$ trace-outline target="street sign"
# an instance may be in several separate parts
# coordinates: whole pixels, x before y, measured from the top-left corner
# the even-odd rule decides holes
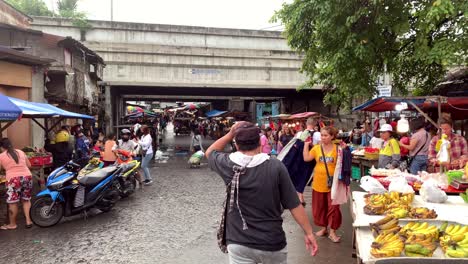
[[[392,89],[391,85],[381,85],[377,86],[378,93],[378,97],[391,97],[392,95]]]

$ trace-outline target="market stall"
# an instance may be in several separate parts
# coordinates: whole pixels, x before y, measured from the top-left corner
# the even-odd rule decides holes
[[[65,118],[88,119],[94,119],[94,117],[64,110],[49,104],[42,103],[30,102],[15,98],[5,96],[7,100],[17,107],[21,112],[21,118],[29,118],[39,126],[46,132],[46,135],[55,127],[61,123]],[[45,171],[52,167],[53,160],[52,158],[52,154],[40,149],[27,147],[23,149],[30,161],[32,167],[31,168],[34,178],[38,181],[40,185],[45,184]],[[53,119],[54,121],[53,126],[48,126],[47,119]],[[45,119],[44,126],[37,120],[41,118]]]
[[[433,203],[425,201],[421,195],[403,194],[396,192],[370,195],[364,192],[352,192],[351,214],[353,219],[354,238],[353,243],[359,263],[420,263],[424,261],[428,263],[462,263],[468,261],[465,241],[468,241],[468,205],[461,197],[455,196],[448,197],[444,203]],[[369,205],[383,209],[375,215],[369,214]]]

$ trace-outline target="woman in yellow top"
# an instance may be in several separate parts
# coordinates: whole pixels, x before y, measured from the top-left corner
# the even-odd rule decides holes
[[[399,143],[396,139],[392,137],[393,130],[392,126],[388,124],[383,124],[380,130],[380,137],[384,141],[379,153],[379,157],[378,168],[384,168],[391,169],[398,168],[400,164],[401,157],[400,152],[400,148]]]
[[[330,229],[329,239],[336,243],[340,242],[340,237],[336,234],[336,230],[341,226],[342,221],[342,217],[339,205],[332,205],[331,196],[331,190],[328,184],[328,177],[333,177],[335,170],[337,159],[337,145],[333,144],[333,140],[336,138],[337,132],[333,127],[325,127],[321,129],[321,144],[315,145],[309,152],[309,147],[311,143],[308,139],[305,143],[303,153],[303,157],[306,162],[316,159],[316,165],[314,169],[314,174],[312,186],[312,209],[315,225],[322,227],[316,234],[318,236],[324,236],[328,233],[328,229]]]

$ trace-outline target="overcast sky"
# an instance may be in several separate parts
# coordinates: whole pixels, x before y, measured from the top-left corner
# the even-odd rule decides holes
[[[292,2],[292,0],[113,0],[114,4],[114,21],[136,22],[162,24],[189,25],[198,26],[231,28],[254,29],[282,30],[277,23],[274,24],[268,23],[275,11],[281,8],[283,2]],[[79,5],[79,10],[86,12],[89,19],[104,20],[111,20],[111,0],[80,0]],[[53,6],[56,0],[44,0],[49,7]]]

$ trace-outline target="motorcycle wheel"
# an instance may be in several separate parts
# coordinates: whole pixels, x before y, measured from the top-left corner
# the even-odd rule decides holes
[[[30,212],[31,218],[34,224],[41,227],[50,227],[56,224],[60,221],[63,216],[63,212],[64,212],[62,203],[55,203],[53,208],[50,208],[53,202],[50,196],[43,196],[35,200],[31,207]],[[49,214],[47,215],[47,210],[50,210]]]
[[[123,191],[119,193],[121,198],[125,198],[133,194],[136,188],[136,181],[135,177],[131,176],[129,176],[129,178],[125,181],[121,187],[123,190]]]

